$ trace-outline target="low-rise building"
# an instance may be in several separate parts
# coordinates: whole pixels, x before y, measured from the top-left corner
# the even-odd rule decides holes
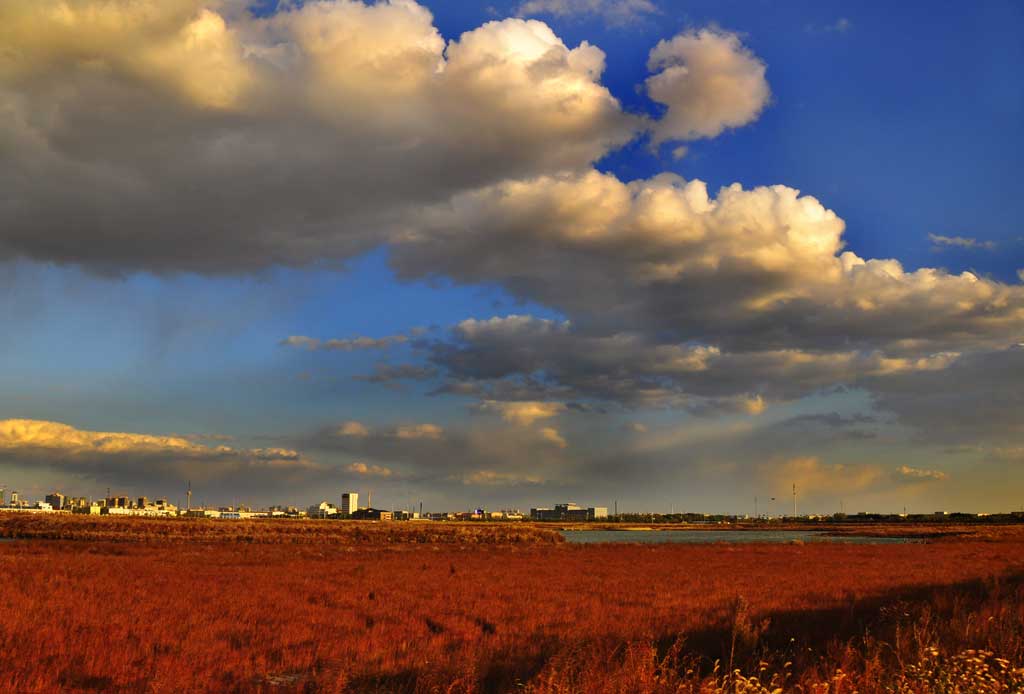
[[[375,520],[388,521],[393,520],[393,516],[392,512],[379,509],[369,508],[359,509],[350,515],[351,518],[359,520]]]
[[[530,512],[531,519],[545,521],[589,521],[607,518],[608,514],[607,507],[590,507],[584,508],[571,502],[557,504],[552,508],[532,508]]]

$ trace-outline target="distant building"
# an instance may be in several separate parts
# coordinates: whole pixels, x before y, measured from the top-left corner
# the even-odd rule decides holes
[[[388,521],[393,520],[393,514],[392,512],[379,509],[369,508],[359,509],[351,514],[351,518],[359,520],[373,520]]]
[[[310,506],[307,512],[310,518],[323,518],[334,517],[340,512],[334,505],[326,501],[322,501],[319,505]]]
[[[342,494],[341,508],[340,510],[342,514],[349,515],[353,514],[359,510],[358,503],[359,494],[355,492],[347,492]]]
[[[530,512],[531,519],[545,521],[590,521],[609,517],[607,507],[593,507],[583,508],[572,502],[557,504],[552,508],[532,508]]]
[[[59,492],[55,492],[45,497],[45,502],[49,504],[54,510],[63,510],[66,506],[66,497]]]

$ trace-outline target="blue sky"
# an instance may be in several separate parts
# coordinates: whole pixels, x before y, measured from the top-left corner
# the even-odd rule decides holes
[[[273,43],[255,30],[240,4],[176,0],[164,7],[173,21],[194,27],[217,11],[224,20],[202,51],[228,51],[215,64],[172,43],[159,56],[80,17],[65,34],[46,31],[45,3],[14,2],[0,37],[19,63],[0,63],[0,107],[18,115],[0,127],[0,141],[12,145],[6,197],[0,197],[0,420],[33,422],[35,434],[0,432],[0,483],[95,493],[108,485],[154,496],[173,493],[198,468],[212,498],[241,489],[256,502],[312,502],[343,490],[374,488],[382,503],[530,505],[577,500],[623,507],[746,511],[747,498],[793,480],[807,489],[808,510],[900,510],[905,505],[991,511],[1014,504],[993,489],[1019,482],[1024,433],[1013,414],[1024,337],[1024,201],[1016,177],[1024,153],[1023,9],[1011,1],[896,8],[849,3],[660,2],[623,20],[614,2],[547,4],[566,12],[536,12],[562,43],[558,53],[587,42],[604,52],[604,71],[568,101],[483,89],[476,62],[457,72],[451,47],[445,97],[429,97],[402,82],[408,45],[417,46],[431,20],[445,41],[502,21],[474,50],[513,50],[499,38],[522,11],[520,3],[425,2],[433,20],[412,13],[420,39],[332,2],[320,14],[262,6],[252,13],[277,33]],[[660,231],[667,249],[646,251],[652,232],[587,215],[622,183],[673,173],[706,183],[711,196],[739,182],[747,190],[780,184],[815,198],[845,222],[841,247],[862,259],[897,259],[908,274],[814,285],[830,272],[803,247],[787,249],[787,268],[723,270],[745,262],[725,235],[747,233],[709,220],[704,260],[715,254],[716,273],[710,280],[688,265],[699,251],[679,251],[677,274],[652,285],[629,263],[676,252],[672,223]],[[644,84],[651,49],[678,36],[732,40],[729,57],[756,82],[759,65],[772,95],[742,122],[708,138],[675,132],[656,152],[650,146],[652,127],[696,107],[684,98],[657,104]],[[354,31],[326,65],[302,71],[266,47],[292,43],[311,67],[318,58],[302,27]],[[577,215],[611,239],[639,233],[629,252],[579,244],[570,230]],[[960,407],[994,407],[985,424],[941,434],[944,420]],[[364,36],[404,57],[378,58],[371,71],[347,49]],[[603,173],[607,190],[583,209],[555,214],[557,196],[583,198]],[[746,313],[769,289],[785,286],[785,307],[760,317]],[[327,340],[399,337],[383,348],[327,348]],[[245,92],[254,82],[285,94],[274,108]],[[420,368],[418,378],[367,378],[382,366]],[[88,432],[115,432],[138,437],[114,451]],[[772,218],[782,251],[801,221]],[[309,113],[282,106],[309,81]],[[969,394],[935,413],[936,394],[952,387]],[[932,285],[908,273],[926,267],[947,271]],[[176,436],[194,447],[183,451],[144,437]],[[385,473],[368,477],[350,466],[372,463]],[[321,341],[310,349],[285,343],[289,336]],[[574,192],[555,193],[557,176],[568,176]],[[797,371],[805,359],[821,363],[822,374]],[[765,288],[735,300],[736,285]],[[693,69],[685,48],[671,59]],[[352,421],[367,431],[339,434]]]

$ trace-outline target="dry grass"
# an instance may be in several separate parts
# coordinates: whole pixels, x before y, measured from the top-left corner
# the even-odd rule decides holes
[[[53,539],[98,542],[214,542],[280,544],[394,545],[415,544],[508,544],[561,542],[562,538],[555,529],[508,523],[460,523],[337,521],[290,519],[220,520],[193,518],[166,518],[8,513],[0,515],[0,537],[16,539]]]
[[[300,543],[165,542],[152,532],[145,542],[29,541],[0,544],[0,691],[29,692],[623,692],[904,692],[1020,692],[1024,684],[1024,544],[1020,539],[900,545],[622,545],[406,543],[399,552],[383,544]]]

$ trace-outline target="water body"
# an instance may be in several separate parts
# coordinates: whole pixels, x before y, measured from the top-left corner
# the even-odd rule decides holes
[[[598,530],[566,531],[560,532],[567,542],[584,544],[599,543],[641,543],[648,544],[671,543],[705,544],[722,542],[727,543],[767,543],[820,542],[854,544],[903,544],[917,541],[905,538],[853,536],[830,536],[822,531],[792,531],[788,530],[768,531],[696,530]]]

